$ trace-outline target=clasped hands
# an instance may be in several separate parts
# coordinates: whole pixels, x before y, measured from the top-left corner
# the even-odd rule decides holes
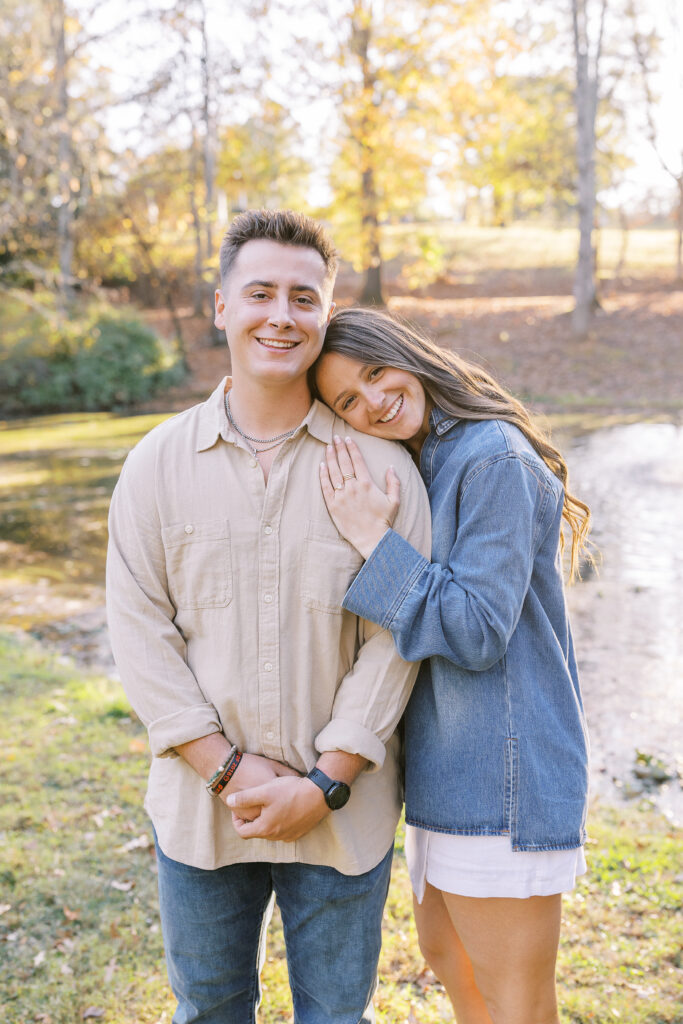
[[[358,446],[348,436],[344,441],[335,434],[334,444],[327,447],[326,460],[320,463],[320,481],[323,494],[329,513],[340,534],[359,551],[363,558],[367,559],[387,530],[392,526],[400,504],[400,482],[393,465],[386,472],[386,494],[373,482]]]
[[[233,827],[243,839],[260,838],[292,842],[309,832],[330,812],[320,789],[311,781],[291,767],[259,755],[245,754],[227,790],[225,801],[232,814]]]

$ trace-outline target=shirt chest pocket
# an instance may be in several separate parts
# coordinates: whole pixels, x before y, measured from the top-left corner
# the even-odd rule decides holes
[[[310,521],[306,524],[304,552],[301,562],[301,594],[304,606],[313,610],[340,615],[343,611],[341,604],[349,585],[363,563],[363,559],[353,546],[341,538],[333,524]]]
[[[229,525],[227,520],[198,521],[170,526],[161,529],[165,550],[168,585],[171,598],[177,609],[194,609],[226,607],[232,599],[232,574]]]

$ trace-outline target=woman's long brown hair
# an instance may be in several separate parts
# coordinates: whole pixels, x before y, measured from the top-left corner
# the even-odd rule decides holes
[[[546,434],[534,423],[525,407],[480,367],[439,346],[409,324],[376,310],[351,308],[341,310],[332,316],[326,332],[322,353],[337,353],[369,365],[397,367],[416,376],[436,406],[453,416],[470,420],[505,420],[518,428],[564,487],[563,517],[571,532],[569,567],[569,581],[580,575],[579,564],[582,553],[592,561],[587,545],[590,522],[590,511],[587,505],[568,491],[568,468],[559,450],[551,444]],[[560,548],[564,549],[564,534],[560,535]],[[315,366],[311,380],[315,385]]]

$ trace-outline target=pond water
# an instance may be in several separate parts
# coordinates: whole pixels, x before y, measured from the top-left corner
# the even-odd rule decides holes
[[[572,489],[592,506],[593,536],[602,556],[597,573],[590,573],[568,593],[592,746],[593,790],[611,797],[618,791],[635,797],[641,790],[677,821],[683,820],[683,796],[677,775],[683,765],[683,428],[672,424],[654,423],[607,428],[576,439],[568,452]],[[660,785],[651,777],[669,773],[674,777]],[[632,769],[637,768],[644,778],[638,779]],[[640,764],[635,764],[636,752],[641,752]]]
[[[593,792],[607,797],[652,798],[670,817],[683,821],[683,794],[676,774],[683,764],[683,428],[670,424],[642,423],[596,430],[563,445],[569,463],[572,489],[592,506],[594,525],[593,536],[602,556],[597,574],[589,571],[568,592],[592,746]],[[18,426],[6,423],[0,430],[0,620],[30,630],[62,652],[104,671],[114,671],[107,642],[102,588],[108,499],[127,448],[162,417],[113,417],[97,414],[72,418],[49,417]],[[656,784],[652,775],[671,774],[672,778]],[[642,754],[640,767],[635,761],[638,750]],[[644,779],[633,774],[638,767]]]

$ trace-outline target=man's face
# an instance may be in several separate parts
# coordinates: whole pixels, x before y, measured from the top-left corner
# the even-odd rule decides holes
[[[326,327],[333,309],[324,261],[316,249],[282,244],[270,240],[254,239],[243,245],[216,296],[215,325],[225,331],[231,354],[234,378],[247,377],[265,384],[283,384],[302,380],[320,352]]]

